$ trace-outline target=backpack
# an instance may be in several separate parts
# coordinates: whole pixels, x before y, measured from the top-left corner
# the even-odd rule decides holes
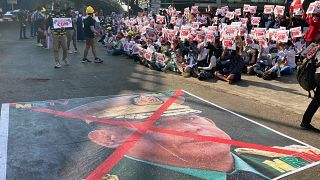
[[[315,79],[316,66],[316,62],[314,58],[310,58],[312,59],[305,59],[301,64],[297,66],[297,74],[296,74],[298,82],[302,88],[309,92],[308,98],[309,97],[310,99],[311,95],[310,91],[314,91],[317,85]]]

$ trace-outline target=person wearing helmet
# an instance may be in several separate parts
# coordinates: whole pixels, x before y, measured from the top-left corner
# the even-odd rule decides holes
[[[90,6],[88,6],[86,10],[87,15],[88,16],[84,17],[84,32],[86,40],[86,46],[84,51],[84,55],[82,61],[82,63],[91,62],[91,60],[88,60],[87,57],[89,49],[92,48],[92,52],[95,59],[94,63],[101,63],[104,61],[97,57],[95,42],[95,35],[99,35],[100,34],[95,28],[95,24],[96,22],[94,18],[93,17],[94,9]]]
[[[59,50],[60,46],[62,47],[63,51],[63,57],[62,59],[66,65],[69,65],[69,63],[67,59],[67,40],[66,31],[64,27],[60,28],[55,28],[53,22],[53,18],[66,18],[66,14],[65,13],[61,11],[60,6],[59,4],[55,3],[54,6],[52,13],[50,13],[48,18],[47,21],[47,30],[49,27],[52,35],[53,47],[54,52],[55,68],[61,68],[61,65],[59,59]],[[44,33],[47,34],[47,32]]]

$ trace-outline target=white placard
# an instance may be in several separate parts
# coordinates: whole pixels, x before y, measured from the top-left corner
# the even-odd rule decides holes
[[[264,14],[272,14],[274,11],[274,5],[265,5],[264,8]]]
[[[297,28],[292,28],[290,29],[291,37],[293,38],[302,37],[302,32],[301,27],[295,27]]]
[[[72,25],[72,18],[53,18],[53,29],[59,29],[66,28],[70,28],[74,27]]]

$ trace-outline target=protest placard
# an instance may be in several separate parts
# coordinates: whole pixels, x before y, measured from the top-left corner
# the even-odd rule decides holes
[[[264,38],[260,38],[259,37],[258,42],[260,46],[260,47],[264,48],[268,48],[268,44],[266,39]]]
[[[53,20],[53,29],[68,29],[73,27],[72,18],[55,18],[51,19]]]
[[[274,14],[277,15],[282,15],[280,16],[284,15],[285,10],[285,6],[281,6],[277,5],[276,6],[274,9]]]
[[[221,8],[224,13],[225,13],[229,11],[229,7],[227,6],[225,6]]]
[[[248,4],[244,4],[243,8],[243,12],[250,12],[250,8],[249,10],[250,5]]]
[[[248,18],[240,18],[240,23],[241,21],[242,25],[247,26],[247,24]]]
[[[214,25],[217,25],[218,23],[218,17],[214,17],[213,22]]]
[[[162,62],[162,64],[165,60],[165,55],[161,53],[155,53],[156,61],[158,62]]]
[[[208,42],[214,42],[214,40],[215,36],[213,31],[207,31],[206,36],[207,43]]]
[[[251,20],[251,24],[254,25],[259,26],[261,18],[262,17],[252,17]]]
[[[199,28],[201,24],[200,22],[192,22],[192,28],[199,29]]]
[[[250,46],[253,45],[254,41],[252,36],[247,34],[246,36],[245,34],[245,42],[246,46]]]
[[[224,36],[229,37],[235,37],[239,34],[238,33],[239,30],[237,26],[228,25],[224,27],[222,32],[223,38]]]
[[[146,50],[144,56],[146,60],[151,61],[152,61],[153,56],[153,52],[149,50]]]
[[[244,36],[245,34],[246,32],[247,34],[247,29],[245,27],[241,26],[240,28],[239,26],[239,30],[238,35],[240,36]]]
[[[315,44],[316,43],[311,43],[301,54],[302,56],[307,58],[308,59],[309,59],[316,55],[317,52],[319,48],[319,45]]]
[[[289,34],[289,30],[280,30],[278,31],[277,31],[276,35],[278,43],[279,42],[287,43],[288,42]]]
[[[192,14],[196,14],[200,11],[198,11],[198,6],[192,6],[191,8],[191,12]]]
[[[264,8],[264,14],[272,14],[274,10],[274,5],[265,5]]]
[[[227,12],[225,17],[230,19],[230,20],[234,19],[235,15],[233,11],[229,11]]]
[[[255,29],[254,34],[254,38],[257,39],[266,38],[266,28],[255,28],[254,31]]]
[[[241,14],[241,8],[237,8],[239,9],[235,9],[234,13],[235,11],[235,15],[240,16],[241,16],[242,12]]]
[[[320,12],[320,1],[315,1],[317,2],[310,3],[308,9],[307,10],[307,14],[316,14]]]
[[[238,27],[242,26],[242,22],[232,22],[231,25],[234,26],[238,26]]]
[[[274,41],[278,40],[276,38],[277,31],[280,29],[269,28],[266,35],[267,38],[272,40]]]
[[[188,7],[184,9],[184,14],[189,14],[190,12],[190,11],[189,7]]]
[[[171,19],[170,23],[174,24],[175,26],[177,19],[177,17],[171,17]]]
[[[257,8],[257,6],[249,6],[249,12],[252,14],[256,14]]]
[[[221,15],[223,12],[223,10],[219,8],[216,10],[216,14],[214,15],[218,16],[216,15]]]
[[[223,48],[227,48],[231,50],[236,50],[236,44],[234,38],[229,36],[225,36],[223,37],[223,41],[222,45],[223,43]]]
[[[161,24],[164,24],[165,22],[165,17],[160,15],[157,15],[157,22]]]
[[[203,42],[206,36],[206,33],[203,31],[197,31],[197,35],[196,40],[199,42]]]
[[[145,50],[144,48],[140,47],[139,46],[139,50],[138,53],[139,51],[139,56],[140,58],[144,58]]]
[[[302,37],[302,31],[300,25],[299,27],[293,28],[290,29],[290,33],[292,38]]]

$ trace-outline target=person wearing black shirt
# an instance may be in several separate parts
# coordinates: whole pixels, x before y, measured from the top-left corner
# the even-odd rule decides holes
[[[28,39],[26,36],[26,25],[27,15],[25,11],[23,9],[20,13],[19,11],[18,17],[20,24],[20,39]]]
[[[84,32],[86,40],[86,47],[84,51],[84,55],[82,61],[82,63],[91,62],[91,60],[88,60],[87,57],[89,49],[92,48],[92,52],[95,59],[94,63],[102,63],[103,61],[99,58],[97,57],[96,53],[95,38],[95,34],[99,35],[99,33],[96,29],[95,31],[95,24],[96,22],[93,17],[94,9],[90,6],[88,6],[86,10],[87,15],[84,19]]]
[[[47,27],[46,29],[50,28],[52,35],[53,45],[55,64],[55,68],[61,68],[61,65],[59,59],[59,50],[60,46],[62,47],[63,51],[63,56],[62,60],[64,61],[66,65],[69,65],[69,63],[67,59],[67,39],[66,32],[65,28],[54,28],[53,22],[53,18],[66,18],[66,14],[60,10],[60,5],[56,3],[55,2],[53,12],[50,13],[48,18],[47,21]]]

